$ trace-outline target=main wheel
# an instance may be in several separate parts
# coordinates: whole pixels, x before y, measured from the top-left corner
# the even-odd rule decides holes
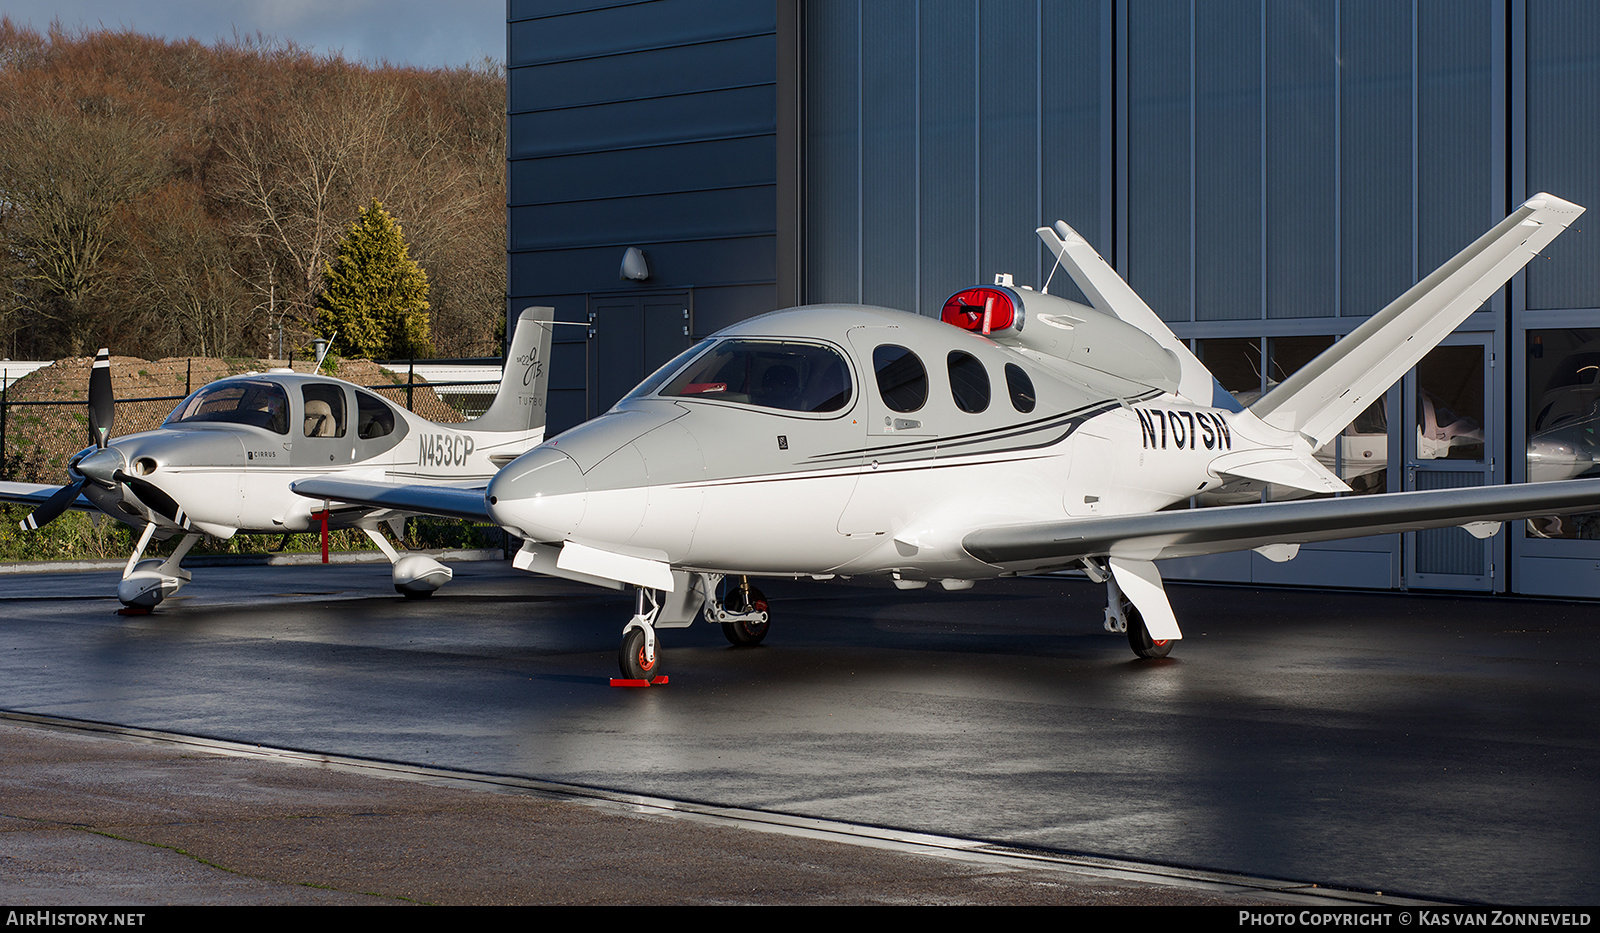
[[[619,653],[619,663],[623,677],[629,679],[647,681],[660,674],[662,658],[661,645],[657,642],[654,660],[647,662],[645,656],[645,633],[641,628],[631,628],[624,635]]]
[[[720,623],[726,639],[735,647],[746,647],[760,644],[767,634],[770,624],[770,612],[767,599],[761,591],[754,586],[730,588],[724,607],[726,611],[735,613],[768,612],[769,618],[767,622],[736,621]]]
[[[1172,642],[1168,640],[1155,640],[1151,638],[1142,616],[1136,608],[1130,605],[1126,608],[1127,628],[1127,637],[1131,648],[1138,657],[1148,659],[1156,659],[1168,657],[1172,648]]]

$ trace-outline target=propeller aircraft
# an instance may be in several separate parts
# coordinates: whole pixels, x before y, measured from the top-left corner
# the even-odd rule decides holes
[[[1105,628],[1125,634],[1136,656],[1164,658],[1181,635],[1155,560],[1252,548],[1275,560],[1292,559],[1302,543],[1453,525],[1484,538],[1510,518],[1600,507],[1600,480],[1396,493],[1198,508],[1180,507],[1190,498],[1238,480],[1286,485],[1318,496],[1350,491],[1315,454],[1582,213],[1580,206],[1541,193],[1250,406],[1241,405],[1080,235],[1063,223],[1036,231],[1090,302],[1086,305],[1012,283],[1010,275],[951,296],[938,319],[875,307],[827,305],[777,311],[725,328],[665,364],[605,414],[556,436],[504,467],[482,491],[379,482],[334,474],[296,482],[295,491],[314,499],[493,520],[525,540],[513,563],[523,569],[637,592],[618,656],[624,677],[651,681],[662,669],[657,629],[687,626],[702,614],[738,646],[759,643],[768,632],[771,608],[750,577],[887,575],[897,587],[960,590],[994,577],[1077,569],[1108,588]]]
[[[341,504],[320,507],[289,490],[295,479],[334,475],[481,489],[498,468],[543,440],[551,326],[549,308],[528,308],[520,314],[497,395],[483,416],[463,424],[434,423],[364,388],[336,378],[281,369],[230,377],[205,385],[180,402],[159,429],[112,439],[114,403],[108,350],[100,349],[89,379],[89,421],[92,446],[69,459],[69,483],[61,486],[0,482],[0,500],[38,505],[20,524],[29,531],[45,525],[69,509],[96,510],[142,530],[118,588],[118,597],[130,610],[149,610],[178,591],[192,576],[180,563],[203,535],[225,540],[237,533],[279,534],[325,528],[360,528],[391,561],[394,588],[407,597],[427,596],[451,579],[454,572],[430,556],[397,551],[378,530],[388,522],[398,538],[406,512]],[[166,559],[142,559],[152,540],[183,536]]]

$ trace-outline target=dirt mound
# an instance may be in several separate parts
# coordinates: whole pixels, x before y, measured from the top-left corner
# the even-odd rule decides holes
[[[4,456],[0,477],[26,482],[59,483],[65,481],[68,457],[92,443],[88,430],[87,395],[93,357],[76,357],[57,361],[16,381],[7,389],[5,411],[0,427]],[[113,436],[120,436],[157,428],[188,393],[222,377],[284,366],[284,361],[237,358],[168,358],[152,362],[132,357],[111,357],[111,376],[116,403]],[[406,374],[390,372],[367,360],[345,360],[338,363],[337,377],[371,389],[403,407],[407,404]],[[458,423],[466,419],[438,397],[419,375],[412,393],[412,409],[422,416],[443,423]],[[309,365],[300,362],[296,369],[309,372]]]

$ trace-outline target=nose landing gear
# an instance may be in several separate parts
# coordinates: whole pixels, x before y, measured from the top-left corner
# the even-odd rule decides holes
[[[675,581],[681,589],[663,597],[658,591],[642,587],[636,588],[635,613],[624,628],[619,653],[619,666],[623,676],[612,685],[629,686],[666,683],[668,678],[662,672],[661,652],[656,633],[656,627],[682,627],[690,624],[698,614],[708,622],[720,625],[727,640],[736,647],[748,647],[760,644],[768,632],[770,623],[769,604],[764,594],[744,577],[723,596],[717,596],[724,576],[705,573],[674,573]]]

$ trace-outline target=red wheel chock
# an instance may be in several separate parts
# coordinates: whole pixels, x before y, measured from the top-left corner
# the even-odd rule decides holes
[[[649,680],[640,679],[616,678],[610,678],[610,687],[644,687],[666,685],[668,681],[668,675],[659,675]]]

